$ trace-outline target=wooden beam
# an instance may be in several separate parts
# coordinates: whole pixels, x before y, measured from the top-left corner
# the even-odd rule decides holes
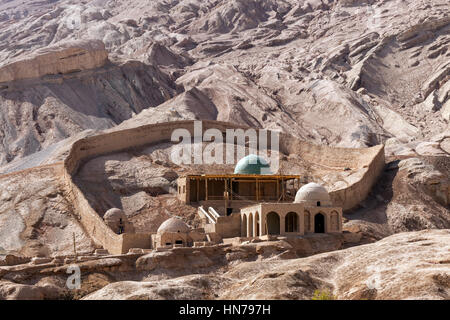
[[[256,178],[255,180],[243,179],[235,179],[235,181],[240,182],[254,183],[256,182]],[[257,180],[261,183],[275,183],[279,180],[259,180],[259,179]]]
[[[250,178],[255,179],[257,178],[261,180],[270,179],[283,179],[287,180],[300,178],[300,176],[298,175],[256,175],[236,174],[226,174],[222,175],[187,175],[182,177],[195,178],[203,178],[201,179],[210,178],[231,178],[235,177],[240,178]]]

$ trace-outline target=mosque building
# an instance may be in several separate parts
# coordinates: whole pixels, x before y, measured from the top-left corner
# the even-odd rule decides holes
[[[233,174],[211,175],[189,175],[178,178],[177,198],[183,202],[198,208],[198,215],[201,221],[201,227],[192,230],[180,217],[172,217],[161,224],[156,233],[150,235],[151,248],[186,247],[208,245],[223,242],[227,239],[250,239],[254,238],[265,239],[270,236],[300,237],[313,234],[342,233],[342,208],[334,206],[326,188],[316,183],[309,183],[302,186],[299,175],[281,175],[271,174],[269,165],[261,156],[249,155],[240,160],[236,166]],[[114,208],[105,213],[103,218],[106,225],[117,234],[134,233],[134,228],[122,210]]]
[[[202,228],[194,232],[179,218],[173,217],[162,224],[153,240],[153,246],[182,245],[189,245],[199,241],[208,241],[212,234],[221,239],[238,237],[247,238],[263,237],[267,235],[278,236],[302,236],[306,234],[325,233],[342,233],[342,208],[333,206],[330,196],[325,187],[315,183],[311,183],[301,186],[300,175],[273,175],[268,171],[269,165],[264,159],[255,155],[249,155],[239,161],[235,168],[234,174],[214,175],[190,175],[178,178],[178,198],[185,203],[198,206],[198,214],[202,221]]]

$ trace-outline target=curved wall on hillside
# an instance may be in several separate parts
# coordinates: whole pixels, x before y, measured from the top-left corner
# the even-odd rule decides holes
[[[90,205],[81,190],[77,187],[72,178],[76,173],[79,167],[86,161],[94,157],[150,144],[170,141],[173,130],[185,127],[193,136],[194,130],[194,120],[187,120],[165,123],[147,125],[130,129],[105,133],[85,138],[74,143],[64,163],[64,178],[75,210],[79,216],[80,221],[86,230],[96,243],[115,254],[126,253],[132,247],[150,248],[150,234],[126,234],[118,235],[108,228],[101,218]],[[358,205],[368,194],[384,167],[384,146],[379,146],[363,149],[348,149],[314,145],[294,138],[286,134],[280,134],[280,151],[287,153],[296,153],[307,161],[334,168],[356,167],[364,170],[360,180],[345,188],[329,192],[336,205],[342,206],[345,211]],[[212,128],[218,129],[223,132],[227,129],[248,128],[228,123],[208,120],[202,122],[203,131]]]

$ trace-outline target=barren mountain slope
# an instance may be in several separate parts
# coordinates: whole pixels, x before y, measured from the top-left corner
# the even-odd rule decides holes
[[[0,105],[1,111],[0,122],[2,126],[0,133],[2,140],[0,147],[1,154],[0,163],[4,163],[37,152],[42,148],[51,147],[54,143],[79,133],[87,129],[95,129],[99,130],[112,127],[131,117],[145,108],[158,105],[178,92],[168,76],[160,71],[155,67],[136,62],[128,62],[121,65],[114,65],[106,62],[97,68],[82,70],[78,69],[67,74],[48,75],[43,78],[35,79],[22,79],[7,83],[0,88]],[[13,76],[20,77],[20,72],[31,66],[19,66]],[[73,68],[82,68],[82,64],[76,64]],[[51,60],[59,57],[50,57]]]
[[[73,210],[61,182],[60,178],[62,167],[58,166],[36,168],[16,174],[0,177],[0,247],[9,252],[15,252],[29,257],[38,256],[51,256],[57,253],[62,255],[67,254],[73,254],[73,237],[75,236],[76,247],[79,252],[91,252],[94,248],[90,238],[84,231],[73,214]]]
[[[415,149],[421,141],[430,141],[447,129],[450,114],[449,95],[449,6],[446,0],[421,1],[417,0],[348,1],[338,0],[299,1],[287,0],[221,0],[117,1],[99,0],[85,1],[2,2],[3,12],[0,16],[1,43],[0,47],[1,67],[25,60],[43,48],[59,46],[68,41],[94,39],[104,42],[113,66],[96,71],[83,71],[77,75],[50,76],[57,84],[48,84],[48,76],[36,78],[23,94],[19,83],[2,83],[0,106],[8,116],[0,122],[6,146],[2,164],[37,151],[84,129],[101,130],[120,123],[145,109],[157,106],[184,90],[196,93],[194,98],[188,99],[177,97],[154,111],[137,116],[130,121],[143,122],[170,117],[184,118],[205,117],[272,129],[278,128],[307,140],[338,146],[371,146],[394,136],[402,147]],[[178,112],[186,104],[191,112]],[[135,60],[129,67],[124,67],[123,62]]]
[[[443,197],[450,192],[449,183],[448,157],[420,157],[401,160],[392,159],[387,165],[385,171],[367,199],[361,203],[360,207],[345,214],[348,221],[345,225],[346,229],[352,232],[360,232],[366,241],[374,241],[394,233],[427,229],[448,229],[450,225],[449,208]]]
[[[346,147],[367,146],[387,142],[386,155],[418,158],[439,156],[442,166],[431,160],[432,168],[413,159],[385,175],[378,188],[359,211],[348,215],[348,227],[360,230],[370,238],[378,239],[394,232],[427,228],[448,228],[448,208],[439,204],[436,186],[448,181],[448,157],[450,150],[449,116],[449,1],[393,0],[372,1],[368,0],[231,0],[169,0],[163,1],[97,0],[93,1],[51,0],[45,1],[0,1],[0,78],[8,80],[0,84],[0,156],[1,172],[9,172],[63,160],[71,144],[79,138],[104,130],[112,131],[150,123],[183,119],[219,119],[256,127],[279,129],[312,142]],[[193,210],[177,204],[170,191],[179,172],[168,163],[166,145],[159,149],[136,155],[122,154],[114,158],[95,159],[87,164],[80,178],[90,185],[86,189],[102,214],[109,206],[130,206],[130,213],[140,228],[153,230],[165,217],[175,213],[192,218]],[[35,194],[35,181],[53,179],[51,172],[41,176],[29,176],[30,184],[11,183],[8,187],[13,197],[19,197],[16,206],[28,203],[19,194]],[[293,156],[284,161],[286,169],[295,174],[307,170],[314,176],[314,168],[302,166],[302,160]],[[331,185],[340,177],[334,173],[321,172],[316,177]],[[105,182],[105,190],[94,184],[92,180]],[[154,216],[143,214],[141,220],[136,213],[153,211]],[[392,195],[387,194],[383,182],[393,189]],[[100,45],[79,45],[93,42]],[[120,194],[127,188],[130,194]]]

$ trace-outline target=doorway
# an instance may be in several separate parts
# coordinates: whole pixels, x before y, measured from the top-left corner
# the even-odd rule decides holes
[[[323,214],[319,213],[315,215],[314,220],[314,225],[315,233],[325,233],[325,219]]]
[[[279,215],[275,212],[271,212],[269,213],[268,213],[266,218],[267,220],[267,230],[269,235],[279,235],[280,233],[280,219]]]

